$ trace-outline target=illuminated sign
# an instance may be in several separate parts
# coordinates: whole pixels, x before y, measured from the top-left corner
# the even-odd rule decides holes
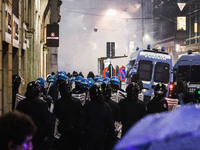
[[[180,17],[177,17],[177,30],[186,30],[186,17],[184,16]]]
[[[50,47],[59,47],[59,25],[57,24],[47,24],[47,38],[46,36],[47,42],[47,46]]]
[[[161,59],[162,60],[171,59],[170,56],[170,55],[156,53],[150,52],[142,52],[141,51],[140,56],[143,56],[147,58],[154,59]]]

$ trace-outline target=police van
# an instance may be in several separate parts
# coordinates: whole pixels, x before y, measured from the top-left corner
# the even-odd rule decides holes
[[[139,50],[131,54],[127,65],[126,66],[126,72],[127,80],[129,80],[131,76],[131,71],[134,67],[136,70],[140,80],[141,80],[143,84],[143,88],[144,100],[145,103],[148,103],[151,98],[154,91],[153,89],[158,83],[162,83],[166,85],[168,90],[167,94],[167,98],[169,94],[170,85],[173,81],[173,69],[172,58],[171,54],[164,51],[164,47],[160,50],[156,49],[150,49],[150,48],[149,44],[146,50]]]
[[[175,64],[173,69],[174,71],[174,83],[176,83],[178,88],[178,91],[175,92],[179,93],[183,93],[184,94],[183,99],[184,102],[192,102],[193,100],[193,95],[196,89],[198,89],[200,86],[200,54],[196,53],[192,53],[192,52],[193,51],[189,50],[187,55],[185,55],[181,56]]]

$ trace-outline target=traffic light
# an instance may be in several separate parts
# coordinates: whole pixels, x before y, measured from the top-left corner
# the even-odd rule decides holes
[[[110,58],[115,57],[115,42],[107,42],[107,58]]]
[[[200,89],[198,88],[197,88],[194,93],[194,103],[199,103],[200,101]]]

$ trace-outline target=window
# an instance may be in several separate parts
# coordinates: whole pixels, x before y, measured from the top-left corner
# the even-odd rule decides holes
[[[135,60],[131,60],[130,63],[131,66],[134,66],[135,62]]]
[[[155,66],[154,79],[155,82],[168,83],[169,81],[169,69],[170,65],[169,64],[157,62]]]
[[[144,81],[150,81],[152,76],[152,71],[153,65],[151,61],[141,60],[139,63],[138,72],[139,78]]]
[[[179,66],[178,69],[178,80],[180,81],[184,81],[188,82],[189,81],[190,67],[191,66]]]
[[[190,81],[193,82],[200,82],[200,65],[194,65],[196,66],[192,66],[191,69],[191,74]]]
[[[18,18],[19,18],[19,0],[13,0],[12,3],[13,14]]]

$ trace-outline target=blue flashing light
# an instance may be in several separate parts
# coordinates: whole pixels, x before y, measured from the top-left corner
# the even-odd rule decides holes
[[[148,51],[149,50],[151,49],[151,45],[149,43],[147,46]]]
[[[163,46],[161,49],[161,51],[165,51],[165,47]]]

